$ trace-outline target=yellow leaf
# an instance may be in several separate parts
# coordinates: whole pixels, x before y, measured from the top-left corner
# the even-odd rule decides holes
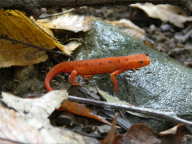
[[[0,67],[7,67],[17,65],[15,66],[20,66],[29,65],[45,61],[47,58],[46,52],[46,49],[49,50],[57,47],[65,51],[64,46],[60,43],[53,37],[46,32],[41,28],[33,21],[26,16],[25,15],[25,14],[17,10],[0,10],[0,37],[5,37],[33,45],[44,48],[45,50],[45,51],[32,47],[27,46],[23,44],[0,38]],[[67,52],[64,54],[68,54]]]

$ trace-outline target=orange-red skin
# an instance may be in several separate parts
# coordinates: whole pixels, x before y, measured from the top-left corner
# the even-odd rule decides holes
[[[76,76],[80,75],[84,77],[90,77],[96,74],[101,74],[110,73],[111,79],[113,83],[114,87],[114,91],[118,92],[118,82],[116,78],[116,76],[125,71],[129,70],[133,70],[146,66],[150,64],[150,57],[144,54],[135,54],[133,55],[125,56],[111,57],[95,59],[86,60],[63,62],[56,65],[47,73],[44,83],[47,90],[50,91],[54,89],[50,86],[50,84],[51,80],[58,74],[62,72],[65,72],[70,73],[69,80],[69,82],[73,85],[79,85],[79,84],[76,80]]]

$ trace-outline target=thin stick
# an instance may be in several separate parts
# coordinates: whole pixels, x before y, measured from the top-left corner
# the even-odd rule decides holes
[[[127,105],[121,104],[111,103],[100,101],[89,99],[72,96],[69,96],[69,100],[82,103],[89,104],[90,104],[101,107],[106,107],[121,110],[125,110],[133,112],[141,113],[154,118],[159,119],[163,118],[164,119],[168,121],[171,121],[177,123],[181,123],[192,126],[192,122],[178,117],[174,112],[164,112],[156,110],[151,110],[153,109],[139,107],[131,105]]]

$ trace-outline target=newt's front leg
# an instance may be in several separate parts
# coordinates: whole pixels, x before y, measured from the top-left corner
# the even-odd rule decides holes
[[[75,86],[79,86],[80,85],[77,81],[76,79],[78,75],[78,72],[75,70],[73,70],[69,76],[69,78],[68,79],[71,84]]]
[[[123,72],[123,70],[118,70],[114,71],[114,72],[110,74],[111,79],[113,83],[115,93],[116,92],[118,92],[119,91],[118,80],[117,81],[116,76]]]

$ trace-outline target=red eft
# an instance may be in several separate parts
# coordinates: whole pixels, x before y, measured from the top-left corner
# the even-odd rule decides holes
[[[91,77],[92,76],[96,74],[100,74],[109,73],[114,86],[114,91],[118,92],[118,82],[116,78],[116,76],[125,71],[129,70],[133,70],[146,66],[150,64],[150,57],[144,54],[135,54],[133,55],[125,56],[111,57],[95,59],[74,61],[64,62],[63,62],[56,65],[47,73],[44,83],[45,84],[45,88],[49,91],[53,90],[53,89],[50,85],[51,80],[58,74],[63,72],[70,73],[68,80],[73,85],[79,85],[79,84],[76,80],[77,76],[79,75],[85,78]]]

